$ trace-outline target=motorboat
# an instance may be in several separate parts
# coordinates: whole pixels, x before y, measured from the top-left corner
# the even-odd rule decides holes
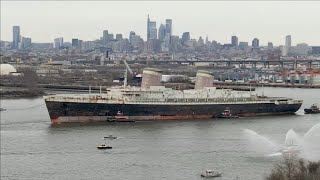
[[[320,109],[318,105],[314,104],[309,108],[304,109],[305,114],[316,114],[320,113]]]
[[[114,139],[118,139],[118,137],[111,135],[107,136],[105,136],[104,139],[108,139],[113,140]]]
[[[232,115],[232,114],[229,108],[226,108],[222,113],[217,116],[217,118],[239,118],[239,116]]]
[[[110,146],[105,145],[107,144],[103,144],[96,147],[99,149],[112,149],[112,147]]]
[[[208,168],[203,174],[202,172],[201,177],[209,178],[210,177],[219,177],[223,174],[222,173],[214,170],[208,170]]]

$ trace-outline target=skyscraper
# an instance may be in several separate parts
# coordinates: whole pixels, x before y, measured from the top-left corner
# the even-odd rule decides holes
[[[190,39],[190,33],[188,32],[184,32],[182,35],[182,44],[186,44]]]
[[[32,42],[31,38],[23,37],[21,37],[21,43],[19,43],[20,45],[19,49],[27,49],[31,48]]]
[[[171,42],[172,30],[172,20],[170,19],[166,19],[165,32],[166,30],[165,41],[165,49],[168,50],[169,50]]]
[[[78,48],[80,46],[79,43],[79,39],[72,39],[72,47],[74,48]]]
[[[232,36],[231,39],[231,43],[233,47],[237,47],[238,45],[238,37],[236,36]]]
[[[268,48],[271,49],[273,48],[273,43],[272,42],[268,42]]]
[[[154,21],[150,21],[149,15],[148,14],[147,25],[147,40],[152,39],[157,39],[157,33],[156,22]]]
[[[18,49],[20,40],[20,26],[13,26],[13,44],[12,48],[14,49]]]
[[[282,48],[282,56],[288,56],[289,52],[290,52],[291,44],[291,35],[287,35],[285,38],[285,44]]]
[[[149,15],[148,13],[147,24],[147,40],[151,39],[150,38],[150,28],[149,30],[150,26],[149,23],[150,25],[150,20]]]
[[[104,30],[103,33],[103,37],[102,38],[103,44],[107,44],[108,40],[108,33],[109,35],[108,30]]]
[[[56,38],[54,39],[53,48],[58,49],[60,49],[63,45],[63,37],[59,37],[61,38]]]
[[[255,38],[254,38],[252,42],[252,47],[255,48],[259,48],[259,39]]]
[[[136,34],[134,31],[130,31],[129,37],[129,41],[132,45],[132,40],[133,36],[137,35]]]
[[[154,21],[150,21],[149,24],[149,39],[157,39],[157,33],[156,22]]]
[[[166,19],[166,25],[165,30],[166,28],[166,34],[170,34],[171,37],[172,33],[172,19]]]
[[[161,24],[158,31],[158,39],[162,41],[164,41],[166,33],[165,26],[162,24]]]
[[[286,37],[285,46],[290,48],[291,46],[291,35],[287,35]]]
[[[123,39],[123,38],[122,34],[116,34],[116,40],[118,41]]]

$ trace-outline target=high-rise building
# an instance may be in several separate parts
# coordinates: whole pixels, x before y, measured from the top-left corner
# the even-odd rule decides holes
[[[147,24],[147,40],[151,39],[150,38],[150,28],[149,30],[150,26],[150,20],[149,15],[148,13]]]
[[[118,41],[123,39],[123,38],[122,34],[116,34],[116,40]]]
[[[182,35],[182,44],[186,44],[190,39],[190,33],[188,32],[184,32]]]
[[[291,46],[291,35],[287,35],[286,38],[285,42],[285,46],[290,48]]]
[[[108,30],[104,30],[103,33],[103,37],[102,38],[103,44],[107,44],[108,38],[108,33],[109,35]]]
[[[162,24],[161,24],[158,31],[158,38],[160,41],[164,41],[166,33],[165,26]]]
[[[237,47],[238,45],[238,37],[236,36],[232,36],[231,39],[231,43],[233,47]]]
[[[202,37],[200,36],[198,40],[198,45],[204,45],[204,41]]]
[[[152,52],[158,53],[161,52],[161,44],[160,40],[156,39],[150,39],[147,43],[147,51]]]
[[[315,55],[320,55],[320,46],[312,46],[311,49],[311,53]]]
[[[18,49],[19,48],[20,36],[20,26],[13,26],[13,44],[12,48],[14,49]]]
[[[53,44],[53,48],[58,49],[60,49],[63,45],[64,41],[63,43],[63,37],[59,37],[61,38],[55,38]]]
[[[74,48],[78,48],[80,46],[79,41],[79,39],[72,39],[72,47]]]
[[[136,35],[137,34],[133,31],[130,31],[129,37],[129,41],[132,45],[132,37]]]
[[[157,39],[157,33],[156,22],[154,21],[150,21],[149,15],[148,14],[147,25],[147,40],[152,39]]]
[[[247,49],[249,47],[249,43],[247,42],[239,42],[239,48],[243,50]]]
[[[19,49],[27,49],[31,48],[32,43],[31,38],[23,37],[21,37],[21,41]]]
[[[255,48],[259,48],[259,39],[255,38],[252,40],[252,47]]]
[[[308,44],[304,43],[301,43],[297,44],[296,50],[296,54],[301,55],[307,55],[309,51],[309,48]]]
[[[273,48],[273,43],[272,42],[268,42],[268,48],[271,49]]]
[[[208,36],[206,36],[205,44],[208,45],[210,44],[210,42],[208,38]]]
[[[170,49],[171,52],[177,52],[178,51],[179,43],[179,36],[171,36],[171,40]]]
[[[166,24],[165,28],[166,30],[166,34],[168,34],[168,32],[171,36],[172,34],[172,19],[166,19]]]
[[[149,39],[157,39],[157,33],[156,22],[154,21],[150,21],[149,26],[149,32],[150,30],[149,34],[149,36],[150,34]]]
[[[291,35],[287,35],[285,38],[285,44],[282,48],[281,51],[282,49],[282,56],[288,56],[289,52],[290,52],[291,44]]]

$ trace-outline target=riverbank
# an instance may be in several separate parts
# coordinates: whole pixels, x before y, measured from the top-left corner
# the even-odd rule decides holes
[[[40,97],[46,94],[45,93],[42,89],[30,89],[19,87],[3,87],[3,85],[0,89],[0,95],[1,99],[10,99],[27,98],[35,98]]]

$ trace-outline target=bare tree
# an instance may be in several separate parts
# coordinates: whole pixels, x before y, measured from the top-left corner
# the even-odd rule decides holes
[[[277,164],[271,172],[265,179],[268,180],[320,180],[320,161],[318,162],[307,162],[303,159],[299,159],[295,156],[291,154],[287,155],[283,155],[284,159],[281,163]]]

